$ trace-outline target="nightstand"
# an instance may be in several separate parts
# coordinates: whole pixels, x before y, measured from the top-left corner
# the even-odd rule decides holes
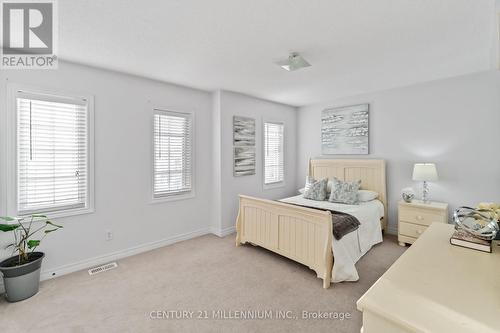
[[[448,223],[448,204],[437,202],[424,203],[420,200],[414,200],[410,203],[400,201],[398,207],[398,237],[399,245],[404,246],[408,243],[411,244],[426,230],[429,225],[435,222],[442,223]]]

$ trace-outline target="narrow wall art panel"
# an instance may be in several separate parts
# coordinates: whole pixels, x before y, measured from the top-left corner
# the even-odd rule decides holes
[[[233,158],[234,162],[233,167],[233,173],[236,177],[240,176],[253,175],[255,174],[256,164],[255,133],[255,119],[246,117],[234,116],[233,119]]]
[[[256,165],[255,158],[256,154],[255,147],[246,147],[240,146],[242,147],[234,147],[234,176],[238,176],[253,175],[255,174],[255,163]]]
[[[369,104],[358,105],[330,108],[323,110],[321,119],[322,123],[322,154],[369,154]]]
[[[255,146],[255,119],[237,116],[233,116],[233,146]]]

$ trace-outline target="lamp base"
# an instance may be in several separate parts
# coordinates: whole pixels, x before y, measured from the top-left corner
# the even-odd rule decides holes
[[[422,200],[424,204],[430,204],[429,195],[429,189],[427,181],[423,181],[423,187]]]

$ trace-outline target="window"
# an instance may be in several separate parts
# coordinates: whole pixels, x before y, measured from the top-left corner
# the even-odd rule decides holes
[[[51,213],[71,210],[76,212],[90,209],[90,147],[89,140],[90,126],[89,99],[73,98],[17,91],[15,98],[17,140],[16,144],[17,162],[16,168],[17,176],[17,214],[24,215],[35,213]]]
[[[264,125],[264,185],[279,183],[284,181],[284,149],[283,147],[284,125],[280,123],[265,122]]]
[[[158,199],[171,197],[181,195],[188,195],[192,194],[192,133],[192,115],[188,113],[173,112],[169,111],[154,110],[154,144],[153,179],[153,199]]]

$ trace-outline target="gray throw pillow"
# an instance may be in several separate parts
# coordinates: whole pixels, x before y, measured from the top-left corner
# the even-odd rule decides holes
[[[342,181],[334,177],[332,189],[328,201],[332,202],[348,204],[359,204],[358,197],[358,193],[361,184],[361,180],[353,181]]]
[[[304,198],[313,200],[322,201],[326,200],[327,195],[326,194],[327,185],[328,179],[326,178],[318,181],[314,180],[314,178],[308,176],[306,183],[305,190],[303,196]]]

